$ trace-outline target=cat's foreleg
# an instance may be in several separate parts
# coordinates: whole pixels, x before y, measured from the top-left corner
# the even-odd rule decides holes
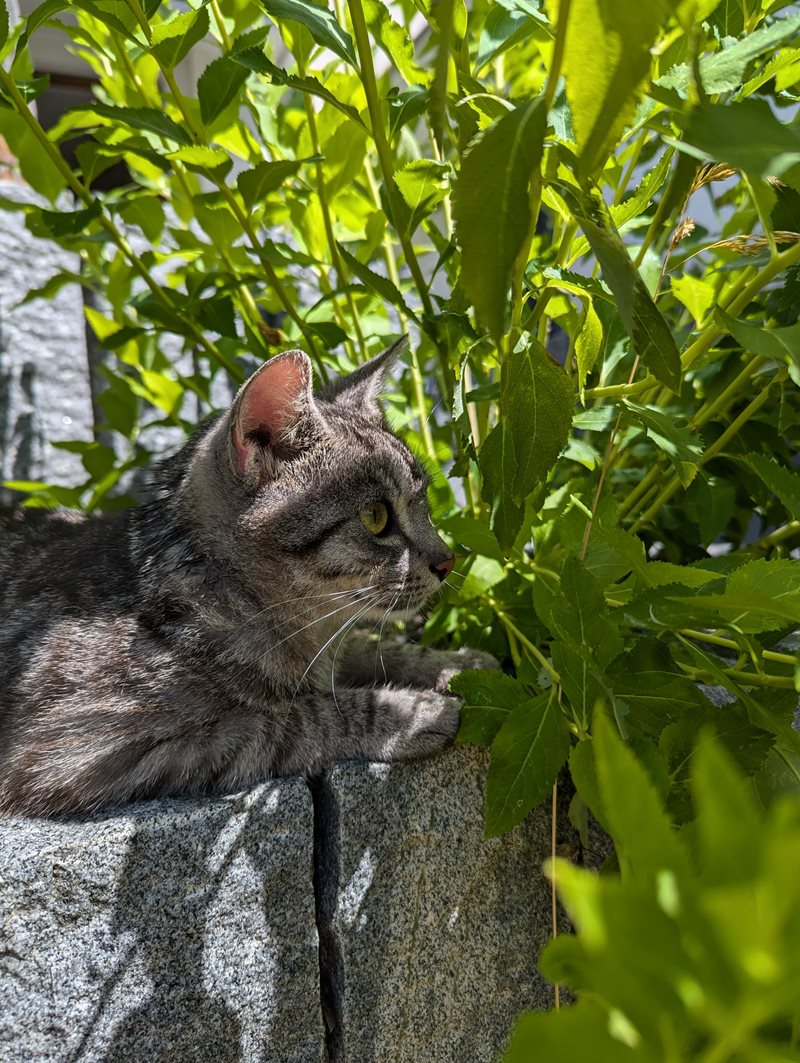
[[[334,693],[307,695],[303,703],[297,702],[283,712],[276,706],[274,717],[280,728],[284,714],[286,731],[291,731],[291,741],[279,743],[285,751],[278,766],[280,774],[311,774],[334,761],[355,759],[382,762],[425,758],[440,752],[452,744],[459,725],[461,702],[458,698],[429,690],[381,687],[365,688],[337,688]]]
[[[498,662],[488,653],[465,648],[456,652],[437,650],[430,647],[409,643],[375,643],[356,633],[347,643],[341,657],[339,672],[340,681],[359,686],[377,686],[391,684],[409,688],[433,690],[442,693],[446,692],[451,678],[462,670],[480,668],[499,668]]]

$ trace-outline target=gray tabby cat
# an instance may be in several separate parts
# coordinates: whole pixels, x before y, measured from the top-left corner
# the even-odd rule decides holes
[[[388,645],[380,662],[362,638],[340,643],[355,624],[405,616],[433,592],[452,569],[453,557],[430,523],[424,470],[385,422],[376,400],[400,343],[314,397],[309,358],[293,350],[271,359],[242,387],[228,412],[202,427],[182,450],[160,468],[155,499],[133,511],[95,518],[27,510],[0,523],[0,811],[44,815],[87,812],[137,799],[237,791],[273,775],[312,774],[336,759],[400,760],[432,755],[450,744],[458,727],[460,701],[446,693],[449,678],[463,668],[494,664],[486,655],[449,653],[407,645]]]

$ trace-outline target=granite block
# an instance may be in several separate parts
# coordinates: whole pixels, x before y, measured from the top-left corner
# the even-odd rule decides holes
[[[395,1063],[487,1063],[498,1057],[521,1010],[552,1007],[554,991],[537,970],[538,956],[551,933],[551,891],[541,867],[550,853],[550,810],[540,807],[524,823],[499,839],[483,840],[483,791],[489,754],[463,746],[427,763],[384,765],[347,764],[336,768],[320,793],[315,794],[329,849],[317,895],[321,904],[320,935],[333,976],[327,990],[331,1014],[327,1013],[332,1058],[337,1063],[391,1060]]]
[[[0,828],[0,1058],[6,1063],[78,1062],[147,1063],[310,1063],[324,1058],[324,1038],[320,1007],[318,947],[312,879],[313,816],[309,791],[301,780],[280,780],[227,800],[146,803],[84,822],[5,820]]]

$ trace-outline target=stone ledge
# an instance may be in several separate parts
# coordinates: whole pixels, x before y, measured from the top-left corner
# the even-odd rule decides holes
[[[483,791],[488,753],[464,746],[430,762],[400,765],[343,764],[308,787],[301,779],[279,779],[238,797],[201,801],[147,803],[82,822],[5,820],[0,827],[0,1055],[4,1063],[135,1063],[308,1063],[325,1060],[335,1063],[448,1063],[496,1060],[520,1011],[551,1006],[552,990],[537,971],[538,956],[550,932],[550,889],[540,870],[550,848],[549,810],[540,809],[504,838],[482,841]]]
[[[133,806],[116,815],[77,823],[5,821],[0,832],[0,1056],[4,1063],[118,1061],[231,1063],[276,1060],[296,1063],[324,1059],[324,1034],[319,1009],[319,968],[312,882],[312,806],[307,788],[301,780],[279,780],[236,798],[210,801],[164,802]]]

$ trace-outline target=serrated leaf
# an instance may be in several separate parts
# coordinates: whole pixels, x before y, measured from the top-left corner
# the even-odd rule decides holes
[[[209,16],[205,7],[176,14],[166,21],[155,24],[152,29],[150,52],[160,64],[171,70],[186,57],[194,45],[200,41],[207,35],[209,28]]]
[[[623,126],[633,112],[651,63],[650,50],[662,25],[676,5],[668,0],[653,0],[639,4],[624,0],[572,0],[567,28],[562,69],[579,151],[579,175],[586,177],[605,161]]]
[[[699,64],[699,73],[704,93],[711,95],[736,89],[742,84],[749,63],[759,56],[794,38],[800,29],[800,15],[791,15],[786,18],[777,20],[769,26],[763,25],[740,40],[727,43],[717,52],[702,59]],[[685,98],[692,79],[691,67],[684,63],[670,69],[656,84],[663,87],[673,89]]]
[[[453,208],[457,240],[462,249],[462,283],[480,318],[487,323],[493,336],[497,338],[503,333],[508,289],[516,258],[523,246],[531,225],[528,191],[531,179],[540,162],[546,123],[542,99],[534,99],[502,117],[473,139],[464,155],[461,171],[455,182]]]
[[[29,230],[38,236],[46,236],[51,235],[57,239],[62,238],[76,236],[82,232],[102,214],[102,208],[100,202],[95,199],[89,207],[75,211],[63,211],[42,209],[38,212],[31,212],[27,217],[26,224]]]
[[[690,312],[695,322],[695,326],[699,328],[715,298],[715,290],[713,284],[702,278],[687,273],[680,277],[672,277],[670,289],[675,296]]]
[[[406,231],[410,236],[417,227],[438,205],[446,195],[449,187],[447,179],[450,169],[449,164],[425,159],[418,159],[408,163],[394,173],[394,180],[410,210],[409,218],[406,224]]]
[[[702,458],[702,438],[688,427],[681,427],[676,422],[676,417],[668,411],[653,407],[641,406],[628,400],[624,400],[624,405],[634,419],[645,428],[647,434],[661,451],[667,455],[682,485],[687,488],[697,474]]]
[[[496,559],[476,554],[470,563],[469,570],[459,590],[459,595],[464,601],[484,595],[486,591],[506,578],[506,573],[501,563]]]
[[[631,650],[616,657],[608,669],[608,678],[616,696],[630,709],[626,721],[638,734],[659,735],[666,725],[688,714],[699,714],[705,700],[697,685],[676,668],[666,645],[653,639],[640,638]]]
[[[742,461],[758,475],[765,485],[780,501],[795,520],[800,520],[800,475],[795,471],[780,465],[776,460],[760,454],[754,454]]]
[[[618,852],[623,873],[635,874],[653,882],[660,872],[666,869],[674,870],[681,878],[689,876],[689,862],[666,814],[648,773],[631,750],[619,737],[610,721],[601,715],[595,723],[594,736],[598,781],[602,804]]]
[[[502,558],[497,541],[489,528],[483,520],[463,515],[458,515],[437,521],[437,527],[448,533],[459,543],[476,553],[498,560]]]
[[[761,843],[759,816],[753,800],[752,787],[748,786],[719,742],[707,736],[698,744],[692,759],[692,788],[697,811],[696,823],[702,856],[702,866],[706,881],[722,885],[744,880],[752,877]]]
[[[500,55],[531,36],[536,28],[537,23],[545,20],[539,11],[537,19],[532,18],[529,12],[510,4],[496,3],[491,6],[480,35],[473,74],[477,76],[481,69]]]
[[[464,701],[461,717],[461,725],[457,738],[458,743],[469,742],[483,746],[489,746],[512,710],[529,699],[525,689],[517,680],[498,671],[487,669],[462,671],[450,681],[450,690],[462,697]]]
[[[622,643],[616,622],[610,614],[599,585],[581,560],[573,556],[565,558],[562,568],[559,592],[551,608],[550,619],[557,633],[577,647],[586,647],[595,661],[603,668],[622,650]]]
[[[484,837],[491,838],[504,833],[520,822],[533,808],[547,797],[568,753],[570,744],[569,734],[556,697],[554,688],[522,703],[512,710],[497,734],[492,746],[492,756],[486,782],[486,808]]]
[[[800,324],[775,328],[765,328],[734,318],[721,307],[716,307],[715,315],[723,326],[745,350],[753,354],[759,354],[790,365],[800,365]]]
[[[366,127],[356,108],[338,99],[333,92],[312,76],[299,77],[291,74],[272,63],[259,48],[248,48],[230,56],[231,60],[268,78],[272,84],[288,86],[302,92],[319,98],[331,104],[366,131]]]
[[[601,267],[603,277],[615,297],[618,309],[635,351],[657,379],[676,393],[680,388],[681,370],[679,351],[672,333],[649,293],[625,246],[609,221],[597,210],[591,218],[585,208],[586,204],[577,204],[577,218]]]
[[[237,182],[238,187],[248,211],[263,200],[269,193],[281,187],[286,178],[297,172],[307,162],[317,161],[318,157],[310,157],[304,159],[296,160],[262,161],[251,169],[243,171],[238,175]]]
[[[158,197],[146,197],[140,196],[131,199],[123,208],[121,213],[126,222],[139,226],[148,241],[152,244],[156,245],[160,239],[163,231],[165,218],[163,205]]]
[[[603,338],[603,328],[602,323],[595,309],[593,299],[587,299],[586,309],[581,327],[575,339],[575,354],[578,372],[578,385],[582,394],[589,373],[594,367],[602,350]]]
[[[355,276],[367,287],[388,302],[403,309],[407,314],[409,311],[404,299],[399,290],[390,279],[377,273],[361,262],[354,256],[341,244],[336,245],[350,272]]]
[[[189,146],[193,143],[190,134],[175,122],[165,113],[154,108],[135,108],[110,105],[94,99],[91,111],[128,127],[152,133],[184,146]]]
[[[0,0],[0,49],[2,49],[8,40],[10,24],[8,12],[5,0]]]
[[[193,146],[170,153],[169,158],[179,160],[190,170],[202,173],[207,171],[216,172],[222,177],[232,168],[232,160],[228,153],[221,149],[216,149],[205,146]]]
[[[339,24],[331,11],[308,0],[258,0],[268,15],[279,21],[290,20],[302,24],[310,33],[316,43],[329,49],[352,66],[357,66],[355,53],[351,37]]]
[[[385,50],[391,59],[394,66],[407,84],[428,85],[431,79],[430,72],[420,67],[415,61],[414,44],[406,27],[397,23],[391,18],[388,7],[382,0],[364,0],[363,5],[366,22],[375,39]]]
[[[204,70],[198,81],[197,88],[202,120],[205,126],[211,124],[236,97],[248,76],[248,69],[225,55],[211,62]]]
[[[553,361],[537,341],[531,340],[529,347],[518,346],[503,363],[499,421],[481,446],[479,462],[484,479],[484,496],[492,506],[492,528],[504,550],[510,548],[521,525],[522,516],[520,503],[547,474],[565,445],[569,436],[574,403],[573,385],[563,368]]]

